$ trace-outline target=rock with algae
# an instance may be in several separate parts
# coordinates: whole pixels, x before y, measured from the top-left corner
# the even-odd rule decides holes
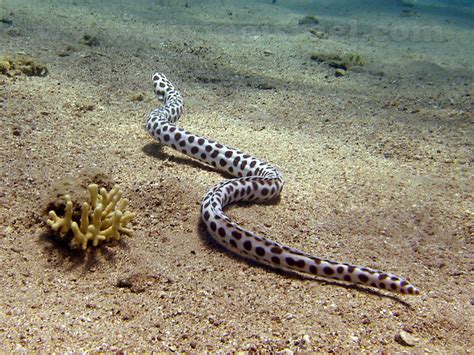
[[[28,55],[24,54],[18,54],[13,56],[8,55],[4,55],[0,57],[0,73],[11,77],[17,76],[23,74],[27,76],[38,76],[43,77],[48,74],[48,70],[46,66],[34,58]]]
[[[80,248],[85,251],[90,243],[95,247],[101,243],[105,243],[114,240],[120,240],[120,234],[130,235],[132,231],[125,226],[134,218],[136,214],[129,211],[125,211],[128,201],[122,197],[122,193],[116,185],[109,193],[104,187],[99,190],[98,184],[91,184],[87,187],[90,197],[90,202],[83,202],[81,210],[79,222],[74,221],[75,215],[72,201],[70,195],[65,195],[64,198],[66,202],[64,217],[59,217],[54,210],[49,211],[49,218],[46,223],[63,239],[70,239],[69,243],[72,248]]]
[[[359,54],[355,53],[337,54],[339,53],[321,53],[317,52],[311,54],[311,59],[318,62],[327,64],[331,67],[338,69],[348,70],[355,66],[361,66],[365,64],[365,60],[363,56]]]

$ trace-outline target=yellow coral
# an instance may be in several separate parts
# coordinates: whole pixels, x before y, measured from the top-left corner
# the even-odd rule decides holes
[[[64,196],[66,202],[65,215],[62,219],[53,210],[49,212],[49,217],[47,224],[64,239],[72,230],[73,235],[69,245],[73,248],[80,248],[83,250],[87,249],[90,240],[94,247],[103,242],[107,242],[120,239],[120,233],[131,235],[131,230],[126,228],[126,224],[132,220],[136,214],[129,211],[124,211],[128,202],[125,198],[121,198],[122,193],[116,185],[109,193],[105,188],[99,189],[97,184],[92,184],[87,187],[90,195],[90,204],[84,201],[81,211],[80,224],[73,220],[73,203],[69,195]]]

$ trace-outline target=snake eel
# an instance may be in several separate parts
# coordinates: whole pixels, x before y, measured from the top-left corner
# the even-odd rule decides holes
[[[224,181],[213,187],[208,191],[201,203],[201,217],[210,235],[223,247],[244,257],[275,268],[346,281],[350,283],[366,285],[403,294],[418,295],[420,290],[410,284],[408,280],[392,274],[368,268],[320,258],[253,233],[243,228],[231,220],[224,212],[224,206],[241,201],[266,201],[276,198],[282,190],[283,180],[281,173],[273,166],[239,150],[225,146],[215,141],[196,135],[176,126],[176,122],[182,113],[184,105],[182,97],[169,80],[162,73],[156,72],[152,77],[154,92],[164,105],[150,112],[146,124],[146,129],[157,141],[193,158],[197,159],[235,177]]]

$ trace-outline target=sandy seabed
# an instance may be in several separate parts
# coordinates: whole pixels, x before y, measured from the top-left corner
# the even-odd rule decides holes
[[[473,349],[472,245],[473,39],[472,23],[460,13],[440,9],[403,7],[390,1],[331,2],[289,1],[155,1],[121,2],[4,0],[0,5],[0,50],[2,55],[28,55],[48,67],[47,76],[0,75],[1,140],[0,231],[0,343],[3,351],[145,351],[223,351],[242,350],[351,352],[453,351]],[[322,257],[372,267],[408,277],[422,291],[419,297],[406,297],[371,288],[277,271],[242,260],[217,246],[200,226],[199,204],[206,191],[225,177],[214,170],[153,141],[143,129],[147,113],[159,104],[152,95],[150,76],[156,69],[165,73],[185,97],[186,113],[179,122],[184,128],[268,160],[283,172],[286,182],[282,197],[274,204],[233,205],[227,213],[245,228]],[[45,223],[48,203],[57,198],[52,191],[65,180],[86,183],[98,177],[119,184],[136,215],[133,236],[84,254],[73,252],[54,240]],[[313,52],[361,53],[366,63],[337,78],[333,67],[310,59]],[[319,25],[298,24],[305,15],[318,15]],[[420,25],[429,32],[419,39]]]

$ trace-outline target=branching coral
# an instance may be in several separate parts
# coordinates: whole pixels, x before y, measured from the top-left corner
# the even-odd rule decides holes
[[[105,188],[99,189],[97,184],[92,184],[87,187],[90,195],[90,205],[87,201],[82,204],[81,214],[79,224],[75,220],[73,203],[69,195],[64,196],[66,202],[65,209],[65,217],[59,217],[54,210],[50,211],[47,223],[62,238],[71,238],[70,245],[73,248],[87,249],[90,240],[94,247],[103,242],[107,242],[120,239],[120,234],[131,235],[131,230],[126,228],[126,224],[132,220],[136,214],[129,211],[124,211],[128,202],[126,198],[121,198],[122,193],[116,185],[109,193]]]

